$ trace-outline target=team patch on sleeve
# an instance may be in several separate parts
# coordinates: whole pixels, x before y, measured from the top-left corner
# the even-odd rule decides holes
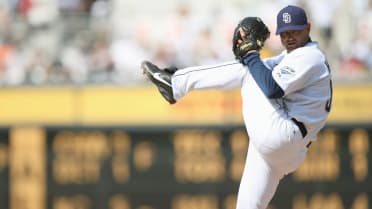
[[[291,68],[287,66],[284,66],[278,70],[277,71],[276,73],[278,78],[284,79],[288,79],[294,76],[295,74],[295,70],[294,70]]]

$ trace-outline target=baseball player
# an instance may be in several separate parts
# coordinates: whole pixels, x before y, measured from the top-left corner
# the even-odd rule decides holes
[[[147,61],[142,62],[143,73],[156,85],[163,96],[169,103],[174,104],[192,90],[215,88],[220,89],[241,88],[243,115],[245,126],[250,139],[245,166],[240,184],[237,201],[237,209],[265,209],[268,205],[274,194],[280,181],[284,176],[298,168],[304,160],[311,142],[317,140],[317,135],[324,125],[331,108],[332,92],[331,74],[326,58],[319,48],[318,44],[310,39],[310,23],[308,23],[305,11],[301,8],[296,6],[287,6],[277,13],[277,25],[276,34],[280,36],[282,44],[285,50],[277,56],[262,60],[259,53],[269,35],[267,27],[259,18],[253,17],[244,18],[235,29],[233,41],[233,50],[236,60],[220,64],[204,66],[190,67],[183,69],[160,69],[155,65]]]

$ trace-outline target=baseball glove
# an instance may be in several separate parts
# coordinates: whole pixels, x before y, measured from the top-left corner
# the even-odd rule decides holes
[[[236,59],[241,61],[245,54],[246,55],[248,51],[253,50],[257,50],[257,51],[261,50],[264,45],[264,43],[269,36],[270,32],[267,27],[259,17],[247,17],[242,19],[237,26],[234,31],[233,40],[233,45],[232,49]],[[241,36],[240,28],[244,31],[245,37]]]

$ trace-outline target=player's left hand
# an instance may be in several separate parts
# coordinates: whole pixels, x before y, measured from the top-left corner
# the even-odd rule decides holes
[[[240,61],[247,53],[261,50],[264,45],[264,43],[269,36],[270,36],[270,32],[267,27],[259,17],[247,17],[242,19],[237,26],[234,31],[233,40],[233,47],[232,49],[236,59]]]

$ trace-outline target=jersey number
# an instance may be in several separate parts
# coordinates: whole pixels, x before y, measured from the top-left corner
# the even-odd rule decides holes
[[[327,101],[325,106],[325,110],[328,112],[330,112],[332,104],[333,90],[332,80],[330,80],[330,94],[331,92],[330,99],[328,100]],[[325,64],[327,67],[330,74],[331,72],[330,67],[327,61],[326,60]]]

